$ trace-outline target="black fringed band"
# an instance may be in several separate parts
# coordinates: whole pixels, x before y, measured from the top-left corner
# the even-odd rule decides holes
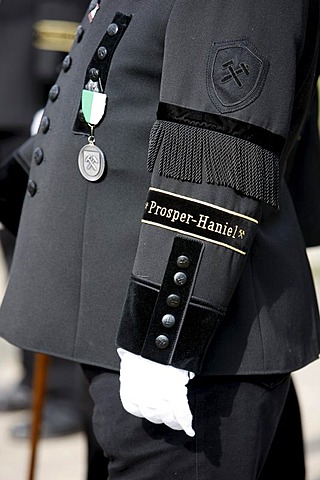
[[[159,154],[158,174],[163,176],[189,182],[202,183],[204,170],[206,183],[229,187],[247,196],[259,200],[278,208],[279,204],[279,154],[274,152],[281,149],[282,143],[279,137],[270,133],[266,133],[265,142],[269,139],[273,149],[262,147],[262,135],[259,139],[261,144],[252,142],[258,138],[257,132],[261,133],[259,127],[251,127],[251,136],[248,128],[247,136],[252,140],[245,139],[233,134],[227,134],[213,129],[214,125],[209,128],[207,115],[211,117],[211,114],[205,114],[202,120],[186,115],[189,111],[185,108],[185,116],[176,117],[170,116],[175,120],[157,120],[151,129],[148,157],[148,170],[153,171],[156,160]]]
[[[270,151],[279,156],[283,149],[285,142],[285,138],[261,127],[228,117],[224,115],[219,115],[187,108],[161,102],[158,105],[157,120],[164,120],[177,123],[211,130],[242,139],[255,144],[265,149]]]

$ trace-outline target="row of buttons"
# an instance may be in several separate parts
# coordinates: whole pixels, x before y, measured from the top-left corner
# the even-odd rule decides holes
[[[185,285],[188,279],[187,275],[184,271],[179,271],[174,274],[173,281],[179,288]],[[171,329],[175,325],[176,321],[175,316],[170,313],[163,315],[161,322],[164,328]],[[170,294],[166,300],[167,305],[172,308],[176,308],[180,306],[181,301],[181,297],[176,294]],[[163,334],[156,337],[155,344],[160,349],[166,349],[169,345],[170,342],[168,336]],[[178,267],[181,269],[187,269],[190,265],[190,258],[184,255],[178,257],[176,262]]]
[[[33,159],[36,165],[40,165],[44,158],[44,153],[41,147],[36,147],[33,152]],[[43,116],[41,120],[39,128],[39,132],[41,132],[44,134],[48,132],[50,125],[50,120],[48,116]],[[59,95],[60,91],[60,87],[55,83],[51,88],[48,95],[50,101],[55,102]],[[37,190],[37,185],[35,181],[30,178],[27,185],[27,192],[31,198],[36,194]],[[65,73],[68,71],[71,65],[72,60],[69,54],[64,59],[62,63],[62,69]],[[83,26],[79,25],[77,29],[76,36],[78,42],[80,42],[84,32]]]
[[[33,159],[36,165],[40,165],[44,158],[44,153],[41,147],[36,147],[33,152]],[[43,116],[40,123],[39,130],[40,132],[44,133],[44,134],[48,132],[50,125],[50,120],[48,116]],[[56,84],[51,87],[48,95],[49,99],[53,102],[58,98],[60,91],[60,87]],[[30,197],[33,197],[37,191],[37,185],[34,180],[30,179],[27,186],[27,191]]]
[[[62,69],[65,73],[66,72],[70,69],[72,63],[72,59],[70,55],[66,55],[62,63]],[[78,43],[82,40],[84,33],[84,29],[81,24],[77,28],[75,37]]]
[[[68,53],[64,59],[62,63],[62,68],[64,72],[67,72],[70,68],[72,63],[72,59],[70,55]],[[108,26],[107,30],[107,34],[111,37],[111,36],[115,36],[118,32],[119,28],[117,24],[113,23],[112,23]],[[104,60],[107,55],[108,51],[107,50],[104,46],[100,46],[102,47],[99,47],[97,53],[98,57],[100,60]],[[81,24],[77,28],[76,35],[76,39],[79,44],[82,39],[84,34],[84,29]]]
[[[33,153],[33,159],[36,165],[40,165],[44,158],[44,152],[40,147],[36,147]],[[48,116],[43,116],[38,130],[44,134],[48,132],[50,125],[50,120]],[[60,94],[60,87],[56,84],[51,87],[48,97],[54,103]],[[33,197],[37,191],[37,185],[34,180],[30,179],[27,185],[27,191],[30,197]],[[107,28],[107,33],[109,37],[114,37],[118,33],[119,29],[118,25],[115,23],[111,23]],[[62,69],[65,73],[68,72],[72,64],[72,58],[68,53],[62,63]],[[77,28],[75,38],[78,44],[80,43],[84,35],[84,29],[81,24]],[[108,52],[104,46],[100,46],[97,51],[97,55],[100,60],[104,60],[107,56]],[[96,82],[99,77],[99,71],[93,67],[89,73],[91,79]],[[82,121],[84,120],[82,111],[80,109],[79,117]]]
[[[44,158],[44,152],[40,147],[36,147],[33,152],[33,159],[36,165],[40,165]],[[48,132],[50,125],[50,120],[48,116],[43,116],[40,123],[39,131],[45,134]],[[59,95],[60,91],[60,87],[55,83],[51,88],[48,95],[49,100],[55,102]],[[30,179],[27,185],[27,191],[30,197],[32,197],[36,194],[37,190],[37,185],[34,180]],[[70,69],[72,62],[72,58],[68,53],[65,57],[62,63],[62,69],[65,73]],[[84,32],[82,25],[77,26],[76,36],[75,37],[78,43],[80,42],[83,36]]]
[[[108,54],[108,49],[104,46],[100,46],[97,51],[97,56],[101,61],[105,60]],[[100,74],[99,70],[96,68],[91,68],[89,71],[89,77],[93,82],[97,82],[99,80]],[[107,34],[111,37],[111,36],[115,36],[118,32],[119,28],[117,24],[113,23],[112,23],[108,26],[107,30]],[[84,114],[83,113],[82,109],[80,109],[78,114],[78,118],[81,122],[85,122]],[[83,33],[83,28],[82,31]]]

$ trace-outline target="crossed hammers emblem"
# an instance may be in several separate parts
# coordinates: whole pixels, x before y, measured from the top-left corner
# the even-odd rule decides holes
[[[88,157],[87,155],[85,162],[86,160],[87,166],[87,170],[93,169],[93,170],[97,171],[98,169],[96,165],[99,163],[97,159],[94,155],[89,155]]]
[[[222,68],[227,70],[229,73],[223,77],[221,78],[220,82],[222,83],[226,83],[232,80],[237,84],[240,89],[243,85],[239,77],[240,76],[244,74],[246,77],[250,74],[248,65],[247,65],[243,62],[240,63],[238,68],[235,68],[234,64],[233,60],[226,62],[222,65]]]

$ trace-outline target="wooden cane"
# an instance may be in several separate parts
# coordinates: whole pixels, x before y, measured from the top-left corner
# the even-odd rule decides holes
[[[50,358],[44,354],[36,353],[34,360],[33,389],[32,406],[31,436],[31,455],[29,467],[29,473],[28,480],[34,480],[34,476],[38,442],[40,436],[41,428],[42,412],[46,389],[48,367]]]

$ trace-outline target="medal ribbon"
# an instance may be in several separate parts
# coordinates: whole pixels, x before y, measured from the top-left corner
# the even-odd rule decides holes
[[[88,90],[84,89],[82,92],[82,109],[86,122],[90,125],[96,126],[101,120],[104,114],[106,103],[107,95],[103,93]]]

